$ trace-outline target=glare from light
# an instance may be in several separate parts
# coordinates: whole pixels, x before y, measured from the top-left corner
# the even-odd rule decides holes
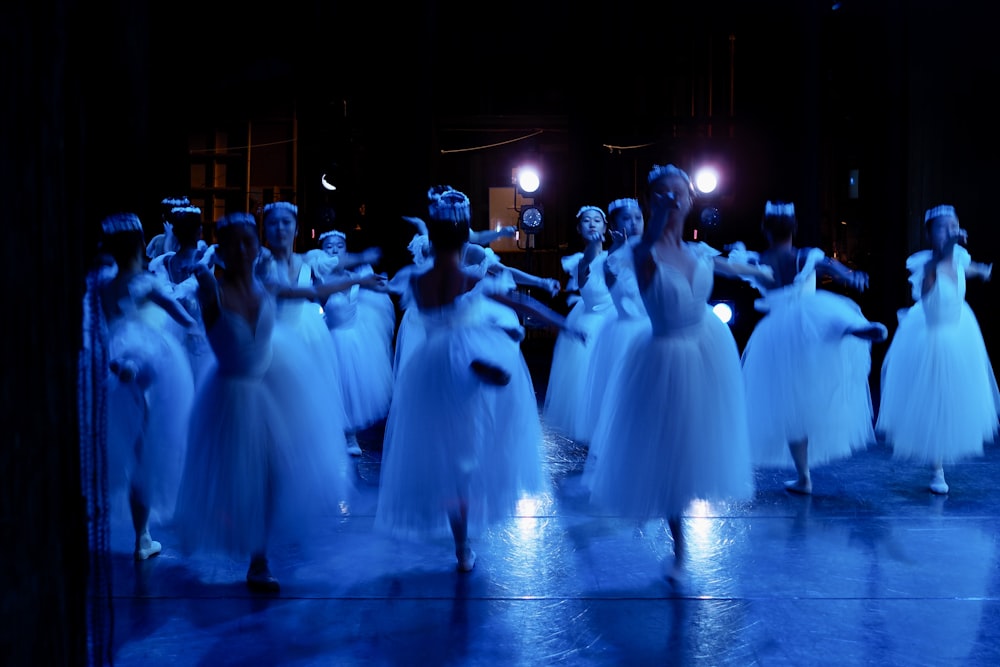
[[[519,168],[517,176],[518,186],[523,192],[530,194],[538,190],[540,183],[540,176],[538,171],[533,167],[528,166]]]
[[[715,191],[718,186],[719,177],[717,171],[712,167],[703,167],[696,172],[694,182],[695,186],[700,193],[704,194],[708,194]]]
[[[324,173],[321,178],[321,183],[324,188],[329,191],[335,191],[336,187],[334,184],[327,180],[327,175],[328,174]]]
[[[724,323],[728,324],[732,321],[733,315],[733,309],[729,304],[721,302],[713,305],[712,308],[713,313]]]

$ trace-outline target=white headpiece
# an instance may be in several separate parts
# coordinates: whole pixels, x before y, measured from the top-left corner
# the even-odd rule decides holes
[[[185,206],[176,206],[170,209],[169,220],[174,221],[179,219],[194,218],[200,220],[202,213],[202,209],[196,206],[187,205]]]
[[[957,217],[954,207],[950,205],[940,205],[927,209],[924,216],[924,224],[938,217],[948,216]]]
[[[647,184],[651,184],[655,181],[663,177],[668,176],[675,175],[679,176],[685,180],[689,187],[691,186],[690,178],[686,172],[672,164],[662,165],[658,165],[654,164],[649,173],[647,179]]]
[[[471,219],[471,207],[469,199],[465,194],[454,189],[450,186],[434,186],[428,190],[428,209],[430,217],[436,220],[468,223]]]
[[[107,235],[124,232],[142,231],[142,224],[138,217],[133,213],[126,212],[113,214],[105,218],[101,224],[103,233]]]
[[[336,236],[341,238],[346,241],[346,234],[338,230],[330,230],[319,234],[318,240],[321,242],[327,238]]]
[[[171,208],[190,205],[190,200],[186,197],[169,197],[162,199],[160,203],[163,208]]]
[[[416,234],[407,247],[413,257],[414,261],[419,262],[425,260],[431,253],[431,249],[428,235],[424,234]]]
[[[585,212],[589,211],[593,211],[599,214],[606,223],[606,218],[603,210],[596,206],[590,205],[585,205],[579,209],[576,215],[576,219],[578,220],[582,217]]]
[[[237,225],[246,225],[256,227],[256,221],[253,215],[249,213],[235,212],[224,216],[216,221],[216,228],[220,229]]]
[[[267,216],[271,211],[285,210],[289,211],[297,220],[298,214],[298,210],[296,205],[290,202],[284,201],[276,201],[267,204],[263,207],[262,218]]]
[[[794,203],[776,202],[766,201],[764,216],[775,216],[794,217],[795,215]]]
[[[641,211],[638,200],[631,198],[622,198],[612,201],[608,206],[608,213],[609,215],[615,211],[622,208],[634,208]]]

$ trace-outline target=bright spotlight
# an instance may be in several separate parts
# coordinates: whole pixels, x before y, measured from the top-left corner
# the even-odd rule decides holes
[[[734,315],[734,311],[731,305],[726,302],[718,302],[712,305],[712,311],[723,323],[728,324],[732,322]]]
[[[328,180],[326,172],[321,176],[321,184],[323,188],[329,191],[335,191],[337,188],[333,183]]]
[[[695,186],[700,193],[705,194],[709,194],[715,191],[718,186],[719,177],[717,171],[711,167],[703,167],[696,172],[694,182]]]
[[[518,169],[517,178],[517,184],[521,191],[526,194],[533,194],[540,188],[540,176],[538,171],[534,167],[526,166]]]

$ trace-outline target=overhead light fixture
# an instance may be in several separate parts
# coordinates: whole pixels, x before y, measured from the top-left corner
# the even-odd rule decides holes
[[[329,191],[334,191],[337,189],[335,185],[327,179],[327,173],[323,173],[321,177],[321,184],[323,188]]]

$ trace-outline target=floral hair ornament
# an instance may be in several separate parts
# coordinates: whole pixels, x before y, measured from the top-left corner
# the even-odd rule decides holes
[[[102,232],[107,235],[119,233],[141,231],[143,230],[141,222],[136,214],[124,212],[110,215],[101,222]]]
[[[932,220],[939,217],[949,216],[957,218],[957,215],[953,206],[949,205],[940,205],[927,209],[924,216],[924,223],[926,224]]]
[[[795,215],[794,203],[774,202],[768,200],[765,205],[764,216],[775,216],[794,217]]]
[[[606,218],[603,210],[596,206],[590,205],[585,205],[579,209],[576,215],[576,219],[579,221],[586,212],[591,211],[598,213],[603,221],[606,223]]]
[[[269,213],[283,210],[291,213],[297,220],[298,214],[298,210],[297,205],[286,201],[276,201],[267,204],[263,207],[262,214],[262,218],[267,216]]]
[[[469,223],[471,219],[471,207],[469,199],[465,194],[448,186],[434,186],[428,190],[428,205],[429,215],[434,219],[440,221],[449,221],[459,223]]]
[[[187,196],[183,197],[169,197],[162,199],[160,203],[162,207],[172,209],[176,207],[189,206],[191,203]]]
[[[337,230],[330,230],[320,234],[318,238],[319,241],[322,242],[327,238],[334,237],[338,237],[346,241],[346,234],[341,231]]]
[[[428,235],[424,234],[416,234],[407,247],[413,257],[414,261],[421,261],[427,258],[430,254],[430,244]]]
[[[216,228],[221,229],[231,227],[238,225],[244,225],[256,227],[256,221],[253,215],[249,213],[235,212],[224,216],[216,221]]]
[[[622,198],[612,201],[608,206],[608,215],[619,209],[627,209],[632,208],[637,210],[641,210],[638,200],[631,198]]]
[[[654,164],[649,173],[647,179],[647,184],[651,184],[661,178],[669,176],[679,176],[686,182],[689,188],[693,191],[693,187],[690,178],[686,172],[672,164],[662,165],[658,165]]]
[[[170,222],[181,222],[200,223],[202,214],[202,211],[200,207],[189,205],[177,206],[171,208],[169,218]]]

